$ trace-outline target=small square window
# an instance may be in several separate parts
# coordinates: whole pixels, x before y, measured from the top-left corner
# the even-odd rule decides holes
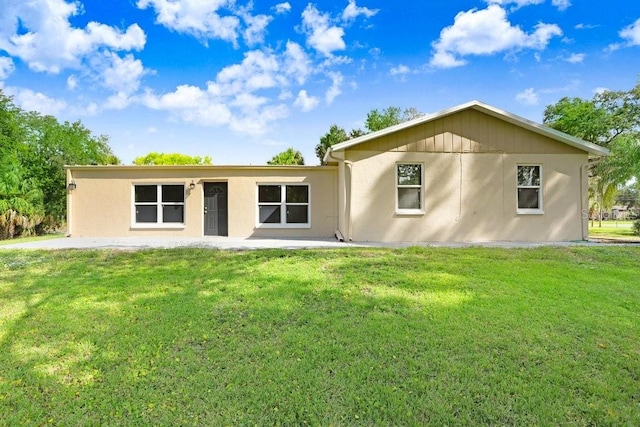
[[[261,223],[274,224],[274,223],[279,224],[281,221],[281,214],[280,216],[281,206],[265,205],[267,206],[259,206],[259,220]]]
[[[135,185],[135,202],[153,203],[157,202],[157,185]]]

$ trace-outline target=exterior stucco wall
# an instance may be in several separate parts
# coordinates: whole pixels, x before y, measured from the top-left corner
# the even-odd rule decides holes
[[[228,182],[228,235],[238,237],[332,237],[337,227],[337,167],[331,167],[164,167],[112,167],[69,167],[68,172],[68,181],[74,180],[78,188],[68,193],[68,233],[74,236],[81,237],[167,236],[172,237],[199,237],[204,235],[204,197],[203,186],[205,182]],[[305,183],[310,185],[310,228],[260,228],[257,224],[257,183],[285,184],[290,183]],[[132,185],[144,183],[153,184],[184,184],[186,189],[185,206],[185,222],[183,228],[133,228]],[[192,179],[197,186],[192,190],[188,188]]]
[[[583,239],[583,210],[584,186],[581,178],[582,170],[581,165],[587,162],[587,154],[446,153],[416,152],[371,152],[354,150],[347,152],[347,159],[353,162],[351,180],[352,193],[350,203],[352,213],[350,236],[354,241],[517,241],[566,241]],[[396,213],[395,167],[398,162],[416,162],[424,164],[424,215],[404,215]],[[517,191],[516,172],[518,164],[541,164],[544,215],[517,214]]]

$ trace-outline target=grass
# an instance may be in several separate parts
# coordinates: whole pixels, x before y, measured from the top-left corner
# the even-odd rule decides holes
[[[17,238],[0,240],[0,246],[27,242],[36,241],[55,239],[61,238],[65,237],[63,233],[49,233],[40,236],[18,237]]]
[[[602,221],[602,227],[600,227],[598,222],[594,220],[593,227],[589,221],[589,237],[593,238],[618,240],[629,241],[640,241],[640,236],[633,235],[632,226],[633,221]]]
[[[570,425],[640,425],[640,247],[572,247],[505,250],[492,248],[438,249],[429,248],[230,252],[193,249],[116,252],[106,251],[0,252],[0,415],[0,425]]]

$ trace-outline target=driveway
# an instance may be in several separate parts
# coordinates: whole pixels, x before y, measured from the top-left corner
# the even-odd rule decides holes
[[[543,246],[551,246],[600,245],[600,243],[588,242],[512,242],[508,241],[498,242],[470,242],[454,243],[432,242],[401,242],[395,243],[373,242],[339,242],[335,238],[319,239],[291,239],[257,238],[211,237],[193,238],[143,238],[137,237],[105,238],[60,237],[62,238],[1,245],[0,249],[43,249],[47,250],[70,249],[110,249],[133,250],[156,248],[204,248],[230,250],[247,250],[272,248],[289,249],[364,247],[397,247],[420,246],[447,247],[468,247],[472,246],[514,248],[527,248]]]

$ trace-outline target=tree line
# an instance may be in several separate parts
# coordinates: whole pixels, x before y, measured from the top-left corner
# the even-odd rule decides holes
[[[95,136],[80,122],[60,122],[52,116],[25,111],[15,105],[11,97],[5,96],[0,88],[0,238],[11,238],[18,235],[39,234],[49,229],[58,227],[64,221],[66,213],[66,179],[64,164],[118,164],[119,160],[112,152],[108,144],[108,137],[103,135]]]

